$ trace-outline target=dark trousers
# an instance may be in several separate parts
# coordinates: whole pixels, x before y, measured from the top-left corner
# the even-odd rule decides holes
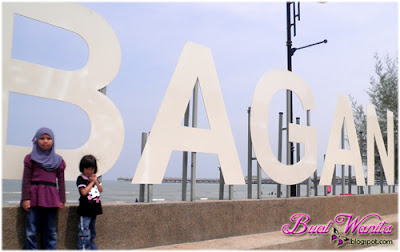
[[[26,212],[26,222],[25,227],[26,231],[24,249],[37,249],[37,231],[40,224],[43,228],[43,245],[44,249],[48,249],[55,250],[57,241],[56,219],[58,208],[31,207],[29,212]]]

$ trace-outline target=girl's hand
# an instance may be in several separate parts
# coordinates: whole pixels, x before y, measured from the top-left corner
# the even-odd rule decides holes
[[[30,200],[25,200],[22,202],[22,206],[25,211],[29,212],[30,210]]]
[[[59,211],[62,211],[63,210],[65,205],[63,204],[65,203],[60,203]]]
[[[96,182],[97,178],[98,177],[94,174],[92,174],[89,178],[89,182]]]

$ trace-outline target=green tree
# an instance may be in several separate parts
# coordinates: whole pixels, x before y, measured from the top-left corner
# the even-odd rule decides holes
[[[363,106],[358,104],[354,98],[350,94],[349,97],[352,103],[353,115],[356,130],[359,141],[360,152],[361,154],[363,164],[367,165],[367,147],[366,142],[367,144],[366,123],[366,114]]]
[[[374,55],[375,61],[375,74],[370,79],[370,87],[367,92],[369,96],[371,104],[374,105],[385,145],[387,149],[387,110],[393,111],[394,117],[394,130],[395,152],[395,178],[398,179],[398,60],[397,56],[392,58],[387,54],[383,59],[376,54]],[[350,96],[352,103],[353,112],[356,128],[361,145],[360,150],[362,157],[363,163],[367,164],[366,127],[366,114],[362,105],[357,104],[354,98]],[[375,154],[375,162],[380,164],[380,159],[376,149]]]

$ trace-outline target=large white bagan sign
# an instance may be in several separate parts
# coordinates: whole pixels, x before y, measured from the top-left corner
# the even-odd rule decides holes
[[[103,160],[99,166],[99,175],[111,169],[118,158],[123,146],[124,128],[121,116],[114,104],[97,90],[109,84],[118,72],[121,56],[118,40],[107,22],[91,10],[78,4],[66,3],[5,3],[3,9],[3,179],[21,179],[23,167],[18,165],[26,154],[30,152],[31,148],[6,145],[9,92],[13,92],[58,100],[77,105],[88,114],[91,124],[91,133],[88,141],[78,149],[70,150],[58,150],[68,164],[78,164],[82,155],[88,153],[101,156]],[[188,41],[185,45],[156,118],[148,140],[136,170],[132,183],[137,184],[161,184],[172,150],[209,153],[217,154],[226,185],[239,185],[245,183],[211,52],[209,48]],[[288,185],[299,183],[310,177],[317,168],[317,130],[311,127],[289,124],[289,141],[303,143],[305,147],[304,156],[300,162],[292,165],[286,165],[279,162],[273,153],[269,144],[268,127],[268,110],[273,95],[280,90],[291,90],[299,97],[304,110],[311,110],[315,108],[313,95],[305,81],[295,74],[285,70],[275,70],[267,73],[261,78],[254,92],[250,122],[251,137],[255,154],[260,165],[266,174],[277,183]],[[12,59],[11,52],[14,14],[18,14],[66,29],[79,34],[87,43],[90,55],[88,62],[82,69],[75,71],[68,71],[47,67]],[[350,165],[354,167],[358,186],[365,185],[364,175],[359,147],[349,98],[341,95],[338,99],[323,169],[320,181],[321,186],[331,184],[335,164]],[[374,185],[374,148],[376,143],[388,185],[394,185],[394,133],[393,112],[387,111],[387,150],[384,145],[375,110],[372,105],[367,105],[368,185]],[[197,82],[200,86],[209,123],[209,130],[180,126],[194,86]],[[345,123],[348,135],[349,150],[339,149],[342,126]],[[79,173],[78,169],[66,169],[66,180],[74,180]]]

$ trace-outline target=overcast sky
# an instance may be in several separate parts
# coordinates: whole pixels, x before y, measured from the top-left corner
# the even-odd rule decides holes
[[[118,108],[124,120],[125,132],[125,143],[119,159],[111,170],[104,175],[104,179],[114,180],[118,177],[132,177],[140,158],[141,133],[150,131],[185,43],[189,41],[209,47],[212,52],[228,116],[241,163],[243,174],[247,176],[247,109],[250,105],[256,85],[264,73],[276,69],[287,69],[286,40],[286,2],[228,3],[142,3],[102,3],[86,2],[81,4],[99,14],[111,25],[120,43],[122,58],[118,75],[107,88],[107,95]],[[311,126],[317,128],[318,154],[318,174],[322,168],[337,100],[339,94],[351,95],[365,107],[368,102],[367,90],[370,78],[374,73],[374,54],[395,56],[398,52],[398,2],[360,2],[350,3],[328,2],[324,4],[306,2],[301,4],[301,20],[297,22],[297,36],[293,38],[293,47],[300,47],[327,39],[328,43],[297,51],[293,57],[293,71],[307,82],[314,96],[316,107],[311,113]],[[58,149],[75,149],[87,141],[90,131],[90,123],[85,113],[74,105],[30,96],[12,93],[10,97],[7,144],[30,146],[32,137],[37,129],[44,125],[53,129],[56,135]],[[88,58],[88,51],[85,41],[74,33],[20,16],[15,15],[12,58],[66,70],[77,70],[84,66]],[[278,112],[285,112],[285,92],[274,95],[269,114],[271,124],[269,129],[272,149],[277,151]],[[197,178],[219,178],[217,155],[199,153],[197,159]],[[165,176],[170,177],[182,177],[182,152],[175,151],[171,157]],[[305,116],[298,99],[294,96],[294,117],[300,116],[301,124],[305,125]],[[199,128],[208,128],[206,113],[200,102],[199,107]],[[69,169],[78,169],[77,164],[69,164]]]

